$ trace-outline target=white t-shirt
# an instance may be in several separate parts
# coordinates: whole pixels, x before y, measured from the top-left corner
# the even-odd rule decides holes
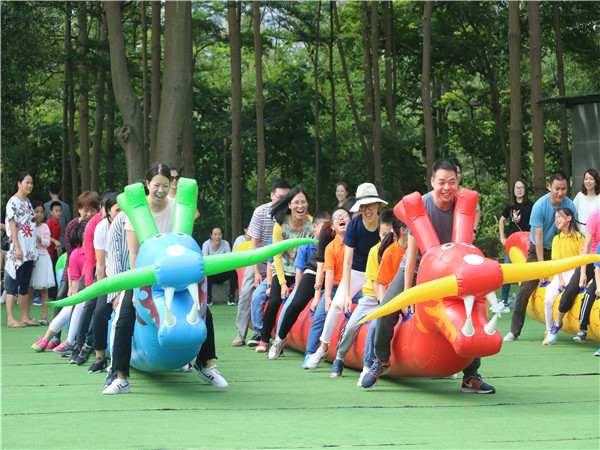
[[[93,245],[96,250],[105,250],[105,268],[107,261],[107,256],[108,254],[106,250],[107,248],[109,228],[108,220],[109,219],[105,218],[100,221],[96,227],[94,234]]]
[[[152,216],[154,220],[159,233],[172,232],[172,226],[174,210],[174,200],[167,196],[167,205],[161,212],[157,213],[151,212]],[[125,231],[135,231],[128,216],[125,225]]]
[[[238,236],[234,242],[232,250],[233,251],[241,244],[245,242],[246,242],[245,235],[243,234],[239,236]]]
[[[580,230],[585,236],[585,226],[589,213],[594,210],[600,208],[600,194],[595,196],[591,198],[587,196],[580,191],[574,198],[574,203],[577,209],[577,214],[578,220],[582,225],[580,226]]]

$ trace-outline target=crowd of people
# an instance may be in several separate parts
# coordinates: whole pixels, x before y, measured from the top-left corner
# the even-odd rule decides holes
[[[269,202],[257,207],[232,247],[223,238],[222,226],[211,227],[209,238],[201,246],[203,255],[213,255],[243,249],[255,249],[292,238],[316,238],[318,242],[287,250],[268,261],[246,268],[239,283],[234,347],[245,347],[250,324],[254,332],[246,345],[274,360],[282,354],[293,325],[308,305],[313,313],[302,369],[314,370],[327,358],[341,315],[350,316],[341,335],[330,374],[332,378],[343,376],[344,360],[360,329],[359,320],[415,284],[421,255],[412,232],[394,214],[372,183],[360,183],[353,198],[345,182],[336,183],[333,210],[309,213],[308,195],[302,188],[279,178],[272,183]],[[119,208],[116,192],[83,192],[76,200],[78,216],[71,220],[69,205],[59,200],[60,188],[55,182],[49,185],[50,202],[30,201],[34,180],[29,172],[20,172],[12,190],[2,225],[8,239],[3,245],[5,301],[8,327],[48,326],[47,331],[30,347],[37,352],[52,350],[68,359],[69,363],[84,366],[95,351],[88,373],[108,372],[103,394],[127,393],[133,329],[136,317],[133,289],[101,296],[74,306],[55,308],[52,321],[48,315],[48,299],[64,299],[100,280],[135,268],[140,242],[129,217]],[[573,202],[567,197],[568,181],[563,172],[553,172],[548,179],[548,193],[534,203],[529,200],[528,183],[521,177],[514,182],[511,198],[498,223],[502,245],[516,231],[531,233],[527,261],[560,259],[581,254],[600,253],[600,177],[596,169],[589,169]],[[586,290],[579,315],[581,328],[573,340],[585,342],[593,302],[600,293],[600,264],[591,264],[556,275],[547,285],[545,301],[546,329],[542,343],[552,346],[580,288]],[[451,242],[455,200],[461,181],[460,166],[447,159],[437,160],[432,167],[431,191],[421,197],[441,244]],[[410,307],[371,322],[363,356],[363,367],[357,385],[371,389],[390,368],[391,342],[396,324],[412,317]],[[220,389],[229,385],[213,363],[217,356],[211,311],[214,284],[229,282],[228,305],[234,305],[239,273],[234,270],[207,277],[207,337],[194,362],[180,368],[188,372],[193,366],[202,380]],[[156,162],[148,170],[144,181],[147,203],[159,233],[171,231],[179,171]],[[515,295],[509,299],[511,285],[503,285],[499,311],[513,311],[510,331],[503,341],[515,341],[521,333],[528,299],[541,280],[522,283]],[[479,371],[481,359],[477,357],[463,372],[461,392],[491,394],[496,388],[483,381]],[[32,292],[39,289],[42,301],[42,318],[38,321],[31,314]],[[55,280],[56,259],[66,251],[66,264],[58,286]],[[558,294],[562,293],[556,317],[553,309]],[[112,341],[110,364],[105,354]],[[68,322],[68,334],[63,341],[61,335]],[[475,229],[482,213],[478,206]],[[15,317],[17,295],[20,318]],[[275,317],[284,303],[277,326]],[[108,326],[114,310],[112,329]]]

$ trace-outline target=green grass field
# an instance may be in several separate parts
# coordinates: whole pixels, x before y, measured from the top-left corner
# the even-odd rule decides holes
[[[342,378],[329,379],[330,363],[314,371],[300,370],[303,355],[288,349],[282,359],[272,361],[246,347],[232,348],[230,344],[235,335],[235,307],[217,305],[212,308],[215,322],[219,369],[231,386],[224,391],[205,385],[193,372],[143,373],[132,370],[130,395],[105,396],[101,394],[106,374],[87,374],[87,368],[70,365],[53,352],[36,354],[29,347],[46,327],[7,329],[2,304],[1,351],[1,448],[315,448],[326,447],[349,448],[600,448],[600,358],[592,356],[599,343],[590,341],[580,346],[563,333],[554,346],[542,346],[543,325],[528,318],[519,341],[504,344],[499,354],[483,359],[480,372],[486,381],[497,388],[495,396],[459,393],[460,380],[406,379],[383,378],[375,388],[368,391],[356,386],[358,371],[346,369]],[[511,317],[508,313],[498,322],[501,334],[508,332]]]

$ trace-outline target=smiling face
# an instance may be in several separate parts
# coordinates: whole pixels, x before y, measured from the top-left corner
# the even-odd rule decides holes
[[[521,202],[525,195],[525,185],[520,181],[516,181],[514,187],[514,194],[517,201]]]
[[[584,179],[583,183],[589,195],[595,195],[596,180],[594,178],[589,172],[585,172]]]
[[[339,203],[342,203],[346,200],[348,193],[344,186],[340,184],[336,188],[336,199],[337,197]]]
[[[565,197],[567,193],[567,180],[563,180],[555,179],[552,183],[547,186],[550,192],[550,201],[553,207],[557,207],[562,201]]]
[[[433,188],[433,195],[436,205],[442,209],[446,209],[450,207],[458,188],[458,180],[457,175],[454,171],[445,169],[438,169],[431,179],[431,184]]]
[[[288,205],[291,211],[291,215],[294,220],[303,220],[307,218],[307,213],[308,203],[305,194],[299,193],[291,199]]]
[[[148,183],[148,187],[149,193],[147,197],[150,207],[151,211],[156,212],[162,211],[162,210],[166,205],[170,184],[170,180],[162,175],[158,174],[153,177]]]
[[[346,211],[342,209],[337,209],[339,210],[335,210],[332,216],[332,227],[336,234],[342,236],[345,234],[347,226],[350,220],[350,216]]]
[[[379,202],[364,204],[359,207],[359,210],[363,217],[364,221],[370,224],[375,222],[378,218],[378,214]]]
[[[33,185],[33,181],[32,176],[28,175],[26,176],[25,176],[23,180],[17,183],[18,187],[18,192],[27,196],[32,193]]]
[[[573,217],[566,214],[562,210],[558,210],[555,214],[555,226],[566,234],[568,231],[572,218]]]
[[[175,169],[171,169],[171,171],[170,188],[172,192],[176,192],[177,190],[178,181],[180,177],[179,172]]]
[[[211,232],[210,239],[214,244],[220,245],[223,236],[221,228],[217,227],[215,227]]]
[[[41,204],[40,206],[37,206],[34,210],[34,212],[36,224],[38,224],[42,223],[44,214],[44,208]]]

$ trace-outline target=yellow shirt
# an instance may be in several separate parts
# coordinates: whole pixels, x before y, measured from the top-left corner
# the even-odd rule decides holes
[[[580,254],[584,244],[584,237],[578,232],[572,231],[568,236],[561,232],[553,238],[552,245],[551,256],[552,260],[572,257]]]
[[[372,281],[376,281],[380,265],[378,259],[378,254],[380,243],[378,243],[370,249],[368,256],[365,274],[367,281],[362,289],[363,296],[369,296],[376,297],[372,285]]]

